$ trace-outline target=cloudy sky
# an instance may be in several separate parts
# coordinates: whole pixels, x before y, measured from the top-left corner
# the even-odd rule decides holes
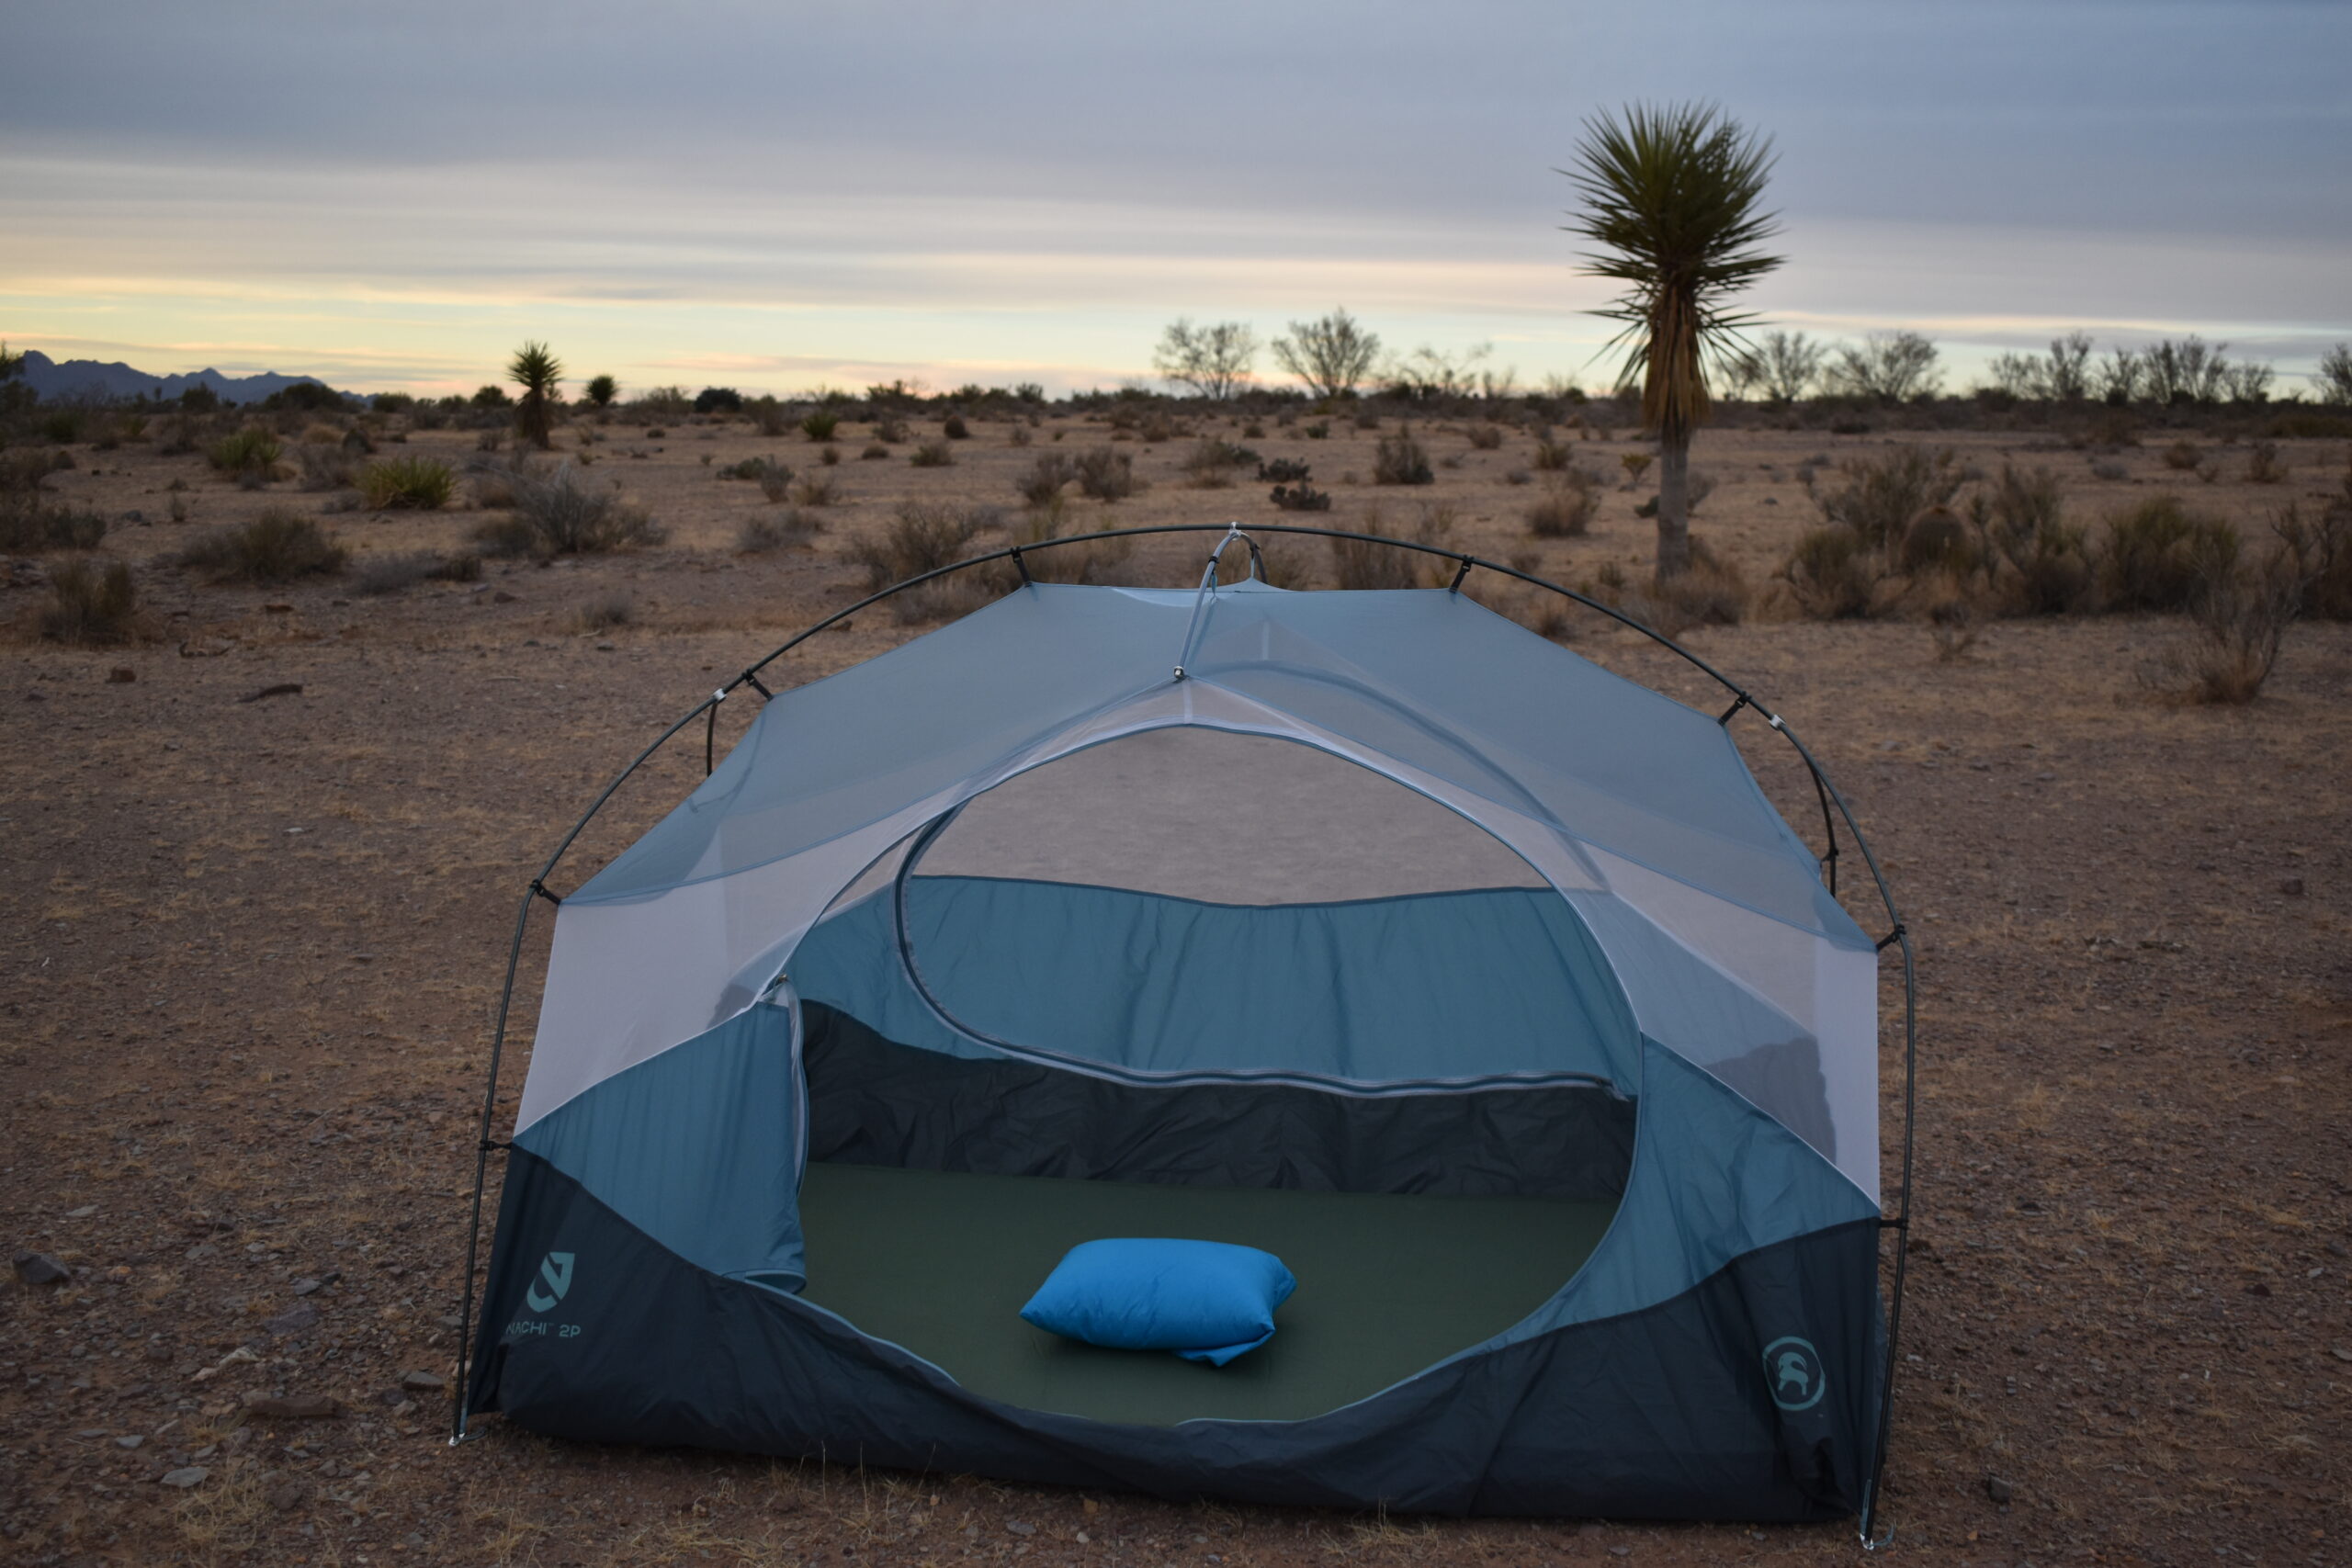
[[[2297,373],[2352,330],[2351,7],[2330,0],[1722,0],[1666,4],[967,0],[397,4],[77,0],[0,15],[0,333],[15,346],[173,369],[310,371],[345,387],[471,389],[525,336],[548,339],[577,374],[779,390],[893,378],[1094,387],[1148,376],[1153,340],[1171,317],[1248,320],[1262,333],[1343,303],[1397,348],[1492,344],[1495,367],[1597,381],[1600,287],[1577,276],[1562,176],[1587,114],[1634,99],[1709,98],[1774,139],[1785,267],[1755,295],[1774,322],[1835,337],[1900,325],[1933,334],[1963,383],[1988,354],[2081,325],[2107,343],[2194,331]]]

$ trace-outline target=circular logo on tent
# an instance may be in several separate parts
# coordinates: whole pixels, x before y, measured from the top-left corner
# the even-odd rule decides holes
[[[1793,1413],[1809,1409],[1822,1400],[1826,1381],[1817,1352],[1808,1339],[1786,1336],[1769,1344],[1762,1354],[1766,1376],[1775,1404],[1783,1411]]]

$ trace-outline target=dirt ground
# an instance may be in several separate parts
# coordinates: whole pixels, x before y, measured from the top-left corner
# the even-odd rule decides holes
[[[671,530],[659,548],[363,597],[348,575],[266,589],[215,588],[164,563],[200,527],[332,496],[236,490],[191,456],[82,451],[51,488],[119,520],[107,545],[137,568],[150,635],[125,649],[0,646],[0,1235],[71,1269],[60,1283],[0,1282],[0,1536],[24,1562],[1332,1563],[1819,1562],[1858,1556],[1853,1529],[1400,1518],[1220,1506],[695,1453],[574,1447],[483,1422],[480,1442],[447,1446],[447,1402],[487,1035],[517,895],[596,787],[710,688],[859,589],[844,550],[912,495],[1020,507],[1011,479],[1040,450],[1100,444],[1106,427],[1051,414],[1037,428],[981,421],[945,468],[856,458],[868,433],[850,425],[814,548],[738,555],[736,529],[768,503],[718,468],[764,452],[813,471],[819,448],[737,423],[602,429],[588,454]],[[2352,627],[2297,626],[2265,695],[2246,708],[2185,707],[2153,696],[2142,675],[2184,631],[2162,617],[1993,623],[1965,658],[1942,660],[1919,621],[1807,625],[1765,612],[1689,639],[1789,716],[1855,803],[1918,939],[1921,995],[1917,1228],[1888,1482],[1894,1554],[1941,1564],[2352,1561]],[[1529,436],[1476,451],[1461,427],[1425,425],[1435,485],[1372,486],[1372,433],[1271,428],[1250,446],[1312,463],[1341,527],[1452,508],[1453,543],[1574,581],[1648,558],[1641,491],[1614,488],[1626,434],[1581,444],[1613,481],[1590,539],[1527,539]],[[2013,435],[1953,435],[1965,461],[2051,464],[2082,518],[2165,484],[2249,525],[2288,496],[2335,488],[2342,444],[2287,443],[2284,486],[2245,484],[2227,446],[2211,485],[2143,447],[2091,457]],[[1812,513],[1796,469],[1886,437],[1714,432],[1696,457],[1719,479],[1700,530],[1758,587]],[[1192,489],[1182,440],[1128,446],[1153,489],[1114,507],[1073,502],[1070,523],[1277,522],[1261,485]],[[699,734],[644,769],[552,879],[571,888],[700,777]],[[479,512],[325,515],[359,556],[461,545]],[[875,609],[771,668],[770,682],[809,680],[922,631]],[[1586,657],[1706,701],[1671,659],[1584,615],[1561,630]],[[1776,739],[1747,715],[1734,727],[1800,831],[1818,829]],[[1198,540],[1137,549],[1119,576],[1170,585],[1197,572]],[[471,458],[474,436],[435,431],[387,450]],[[329,1397],[340,1414],[303,1420],[256,1400]],[[536,1001],[537,946],[525,954],[524,1043]],[[40,590],[0,592],[0,614],[25,619]],[[523,1076],[519,1055],[504,1074],[501,1134]],[[1292,567],[1328,577],[1320,550],[1300,547]]]

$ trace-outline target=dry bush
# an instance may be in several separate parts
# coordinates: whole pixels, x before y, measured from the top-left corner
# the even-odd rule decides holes
[[[1538,471],[1561,472],[1570,469],[1574,465],[1574,448],[1570,444],[1545,438],[1538,441],[1532,460],[1532,467]]]
[[[1013,542],[1024,547],[1023,561],[1032,581],[1062,583],[1097,583],[1106,581],[1110,570],[1127,560],[1135,543],[1129,538],[1095,540],[1031,551],[1027,547],[1046,544],[1064,536],[1065,511],[1060,505],[1049,505],[1032,512],[1016,530]],[[1003,560],[981,569],[997,592],[1009,592],[1022,583],[1022,567]]]
[[[828,476],[805,476],[791,490],[790,498],[797,506],[820,508],[833,504],[837,498],[835,481]]]
[[[902,420],[896,418],[885,418],[876,422],[874,430],[875,440],[882,443],[901,444],[910,439],[910,429]]]
[[[1545,484],[1543,493],[1527,507],[1524,514],[1531,535],[1545,538],[1582,537],[1588,535],[1600,502],[1600,489],[1587,471],[1569,467]]]
[[[970,433],[966,421],[961,415],[950,413],[943,423],[943,435],[948,440],[958,440],[968,439]]]
[[[902,503],[881,536],[857,539],[850,547],[849,558],[865,570],[867,592],[876,592],[893,584],[952,564],[965,555],[965,547],[986,519],[973,510],[946,503],[910,502]]]
[[[1076,468],[1065,455],[1046,452],[1036,457],[1016,479],[1014,487],[1031,507],[1045,507],[1057,500],[1063,489],[1076,475]]]
[[[1332,498],[1329,493],[1317,491],[1303,479],[1293,485],[1274,485],[1268,499],[1280,510],[1291,512],[1329,512],[1332,506]]]
[[[2011,569],[2007,586],[2018,610],[2029,615],[2064,615],[2083,607],[2095,581],[2085,532],[2064,521],[2063,486],[2046,467],[2022,472],[2006,464],[1999,479],[1984,494],[1984,529],[1992,551]],[[1984,564],[1989,573],[1997,563],[1989,558]]]
[[[1926,595],[1924,607],[1939,662],[1955,662],[1964,658],[1976,643],[1981,617],[1979,603],[1960,581],[1948,578],[1936,581]]]
[[[2265,562],[2243,568],[2233,562],[2201,582],[2189,609],[2193,630],[2185,643],[2169,650],[2158,663],[2154,684],[2183,700],[2202,704],[2241,705],[2254,701],[2275,667],[2287,627],[2293,622],[2306,590],[2289,554],[2282,550]]]
[[[1938,506],[1916,518],[1903,533],[1899,558],[1904,574],[1915,577],[1939,572],[1961,578],[1973,571],[1978,564],[1978,549],[1967,525],[1947,507]]]
[[[239,479],[265,479],[274,475],[283,452],[282,444],[271,431],[257,425],[249,425],[213,443],[207,450],[208,461],[213,468]]]
[[[2186,440],[2178,440],[2167,446],[2160,455],[2160,459],[2165,468],[2183,472],[2197,470],[2202,459],[2199,451],[2193,444]]]
[[[1416,486],[1434,483],[1434,476],[1425,451],[1412,434],[1408,425],[1401,425],[1395,435],[1382,437],[1377,444],[1374,467],[1374,484]]]
[[[448,504],[455,492],[455,476],[448,465],[436,459],[421,457],[401,457],[368,464],[356,477],[363,502],[371,510],[437,510]]]
[[[820,444],[829,441],[838,428],[840,422],[839,416],[829,410],[820,409],[809,413],[800,423],[800,428],[808,439]]]
[[[1828,620],[1868,617],[1873,612],[1882,578],[1880,554],[1851,527],[1834,523],[1809,530],[1797,543],[1781,570],[1799,610],[1807,619]]]
[[[1736,563],[1717,557],[1699,540],[1691,539],[1691,563],[1686,571],[1658,582],[1638,602],[1637,616],[1669,637],[1676,637],[1697,626],[1736,626],[1746,617],[1753,601],[1753,592]]]
[[[2224,520],[2192,511],[2169,494],[2152,497],[2109,517],[2098,563],[2103,606],[2113,611],[2175,611],[2191,608],[2208,582],[2220,581],[2233,570],[2241,548],[2237,530]]]
[[[1619,460],[1627,476],[1623,488],[1630,491],[1637,487],[1655,460],[1653,454],[1640,452],[1623,454]]]
[[[2257,441],[2248,449],[2246,477],[2249,482],[2260,484],[2275,484],[2284,481],[2287,470],[2275,442]]]
[[[474,459],[466,470],[474,500],[480,507],[503,510],[515,505],[519,484],[545,477],[548,468],[526,451],[519,451],[505,459]]]
[[[1184,468],[1193,488],[1219,489],[1232,486],[1237,469],[1259,463],[1259,454],[1213,436],[1203,436],[1186,457]]]
[[[348,555],[314,520],[274,507],[246,524],[216,529],[187,546],[176,558],[179,564],[203,572],[216,582],[277,583],[341,571]]]
[[[298,448],[300,485],[303,490],[314,491],[343,489],[352,485],[356,480],[358,464],[354,452],[339,443],[332,446],[306,444]]]
[[[888,446],[877,440],[868,443],[861,448],[859,456],[862,461],[887,460],[891,455]]]
[[[1504,434],[1500,426],[1490,422],[1471,426],[1467,433],[1467,437],[1470,446],[1476,450],[1497,450],[1502,446]]]
[[[1134,475],[1132,456],[1107,446],[1091,448],[1080,455],[1076,463],[1076,474],[1082,493],[1091,498],[1110,502],[1129,497],[1148,487]]]
[[[490,553],[549,558],[560,555],[599,554],[662,543],[667,533],[642,510],[625,503],[615,490],[591,488],[568,460],[548,475],[517,479],[513,516],[481,524],[473,536]]]
[[[2291,562],[2297,581],[2303,584],[2301,613],[2319,619],[2352,620],[2352,470],[2346,470],[2342,497],[2326,507],[2315,521],[2306,521],[2298,504],[2291,503],[2273,517],[2272,528],[2280,547]]]
[[[1328,540],[1336,587],[1344,590],[1396,590],[1434,586],[1450,580],[1452,563],[1421,552],[1373,542],[1376,539],[1408,537],[1389,532],[1378,509],[1374,509],[1357,530],[1373,539],[1332,538]],[[1410,538],[1413,543],[1442,547],[1453,521],[1451,509],[1425,507]]]
[[[823,526],[819,520],[794,507],[778,515],[756,514],[744,520],[738,530],[736,549],[742,554],[764,554],[782,549],[808,547]]]
[[[910,457],[911,465],[918,468],[933,468],[951,466],[956,462],[952,449],[944,442],[920,444]]]
[[[56,461],[43,451],[0,454],[0,551],[21,554],[38,554],[59,550],[87,550],[96,548],[107,532],[106,519],[94,513],[51,505],[45,499],[44,484]]]
[[[136,630],[136,591],[128,565],[119,561],[102,561],[85,557],[60,561],[50,575],[51,602],[40,611],[40,628],[44,638],[80,646],[106,646],[129,641]]]
[[[1838,466],[1839,483],[1833,489],[1822,487],[1809,472],[1806,478],[1807,489],[1826,523],[1846,527],[1866,546],[1890,549],[1900,541],[1913,521],[1930,509],[1949,505],[1966,478],[1951,451],[1905,445],[1894,446],[1875,457],[1857,457]]]

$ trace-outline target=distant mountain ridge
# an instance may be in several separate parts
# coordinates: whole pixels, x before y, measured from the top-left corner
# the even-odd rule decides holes
[[[266,372],[243,377],[229,376],[209,367],[197,372],[159,376],[136,369],[124,363],[81,359],[58,362],[35,349],[23,352],[22,380],[45,401],[77,398],[133,399],[142,395],[169,401],[192,387],[208,387],[226,403],[254,403],[283,389],[304,382],[325,385],[315,378]]]

